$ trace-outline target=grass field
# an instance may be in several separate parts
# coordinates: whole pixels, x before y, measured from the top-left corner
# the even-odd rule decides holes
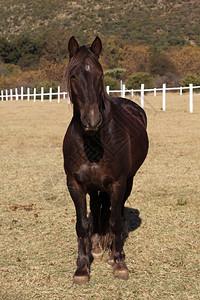
[[[75,210],[66,189],[62,153],[62,140],[72,114],[72,107],[63,101],[59,105],[55,102],[34,103],[25,101],[1,102],[0,107],[0,223],[0,299],[8,300],[35,299],[159,299],[178,299],[183,300],[200,299],[200,210],[200,187],[199,183],[200,173],[200,95],[195,95],[194,114],[189,113],[188,95],[167,94],[166,112],[161,111],[161,97],[145,96],[145,106],[148,117],[148,130],[150,141],[150,147],[148,157],[136,176],[132,193],[126,204],[130,222],[131,215],[141,225],[135,230],[134,225],[125,243],[126,262],[130,272],[130,280],[120,281],[113,278],[112,271],[106,261],[107,252],[102,261],[93,263],[91,267],[91,281],[83,286],[72,285],[72,277],[76,267],[77,245],[75,230]]]

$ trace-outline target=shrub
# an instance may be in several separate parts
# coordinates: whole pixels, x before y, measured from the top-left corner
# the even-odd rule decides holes
[[[157,75],[163,76],[167,73],[175,73],[176,75],[177,71],[175,65],[168,55],[164,53],[160,53],[154,52],[150,57],[149,68],[150,74],[154,76]]]
[[[0,77],[1,75],[8,76],[9,74],[9,72],[6,67],[6,64],[4,64],[0,62]]]
[[[111,90],[114,90],[119,89],[119,84],[117,80],[109,76],[105,76],[104,79],[106,87],[107,86],[109,86]]]
[[[8,89],[19,88],[22,86],[25,88],[31,86],[37,82],[43,82],[43,76],[44,78],[42,71],[29,71],[23,72],[18,68],[12,68],[12,65],[9,65],[8,71],[9,69],[11,72],[12,73],[8,76],[3,76],[5,75],[0,76],[0,88],[3,89]]]
[[[200,84],[200,76],[193,74],[189,74],[183,78],[181,82],[181,85],[185,87],[189,86],[189,84],[193,84],[195,86],[199,86]]]
[[[123,75],[123,74],[126,70],[127,69],[119,68],[113,68],[115,69],[106,70],[104,73],[104,74],[113,78],[120,79],[122,79]]]
[[[143,84],[145,85],[145,88],[153,88],[154,86],[154,84],[153,79],[149,73],[141,72],[139,72],[129,76],[126,81],[126,87],[129,89],[140,89],[142,83]]]
[[[169,87],[176,87],[180,86],[180,81],[181,79],[179,75],[172,73],[167,73],[163,76],[158,75],[154,77],[154,81],[155,87],[162,87],[163,84],[166,84],[168,88]]]
[[[12,75],[16,74],[18,73],[20,68],[18,68],[20,67],[13,64],[6,64],[0,61],[0,76],[3,75],[6,77]]]

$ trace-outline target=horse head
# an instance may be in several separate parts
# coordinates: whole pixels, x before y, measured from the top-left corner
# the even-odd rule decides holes
[[[99,56],[101,52],[102,48],[102,44],[100,38],[98,37],[94,40],[90,47],[86,46],[79,47],[78,43],[74,37],[71,37],[68,44],[69,56],[70,59],[68,64],[66,73],[68,86],[68,91],[69,91],[71,100],[74,106],[74,115],[78,117],[85,132],[89,133],[93,133],[98,131],[102,123],[103,95],[104,88],[103,75],[103,71],[101,66],[99,62]]]

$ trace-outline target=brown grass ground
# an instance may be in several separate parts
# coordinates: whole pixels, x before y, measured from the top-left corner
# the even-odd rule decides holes
[[[140,227],[130,233],[125,245],[126,259],[130,274],[129,281],[120,281],[113,278],[111,268],[106,262],[106,252],[103,261],[92,263],[90,282],[83,286],[72,285],[72,278],[76,263],[77,251],[77,242],[75,232],[75,212],[73,204],[66,190],[62,154],[62,140],[72,113],[72,107],[63,101],[59,105],[55,102],[34,103],[25,101],[0,102],[0,171],[0,299],[141,299],[177,299],[184,300],[200,298],[200,287],[199,244],[200,222],[199,206],[200,192],[199,180],[200,176],[200,95],[195,95],[194,114],[189,114],[188,95],[167,94],[166,112],[161,111],[161,96],[154,97],[150,95],[145,96],[145,106],[148,117],[148,131],[150,139],[150,147],[147,159],[135,178],[133,191],[127,202],[127,206],[139,210],[142,222]]]

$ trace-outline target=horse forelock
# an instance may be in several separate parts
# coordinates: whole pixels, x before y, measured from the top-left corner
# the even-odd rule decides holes
[[[94,63],[99,64],[97,57],[94,54],[90,49],[90,48],[86,46],[81,46],[79,50],[70,60],[67,67],[68,74],[66,75],[70,75],[70,74],[75,68],[80,66],[84,63],[85,59],[89,57]]]

